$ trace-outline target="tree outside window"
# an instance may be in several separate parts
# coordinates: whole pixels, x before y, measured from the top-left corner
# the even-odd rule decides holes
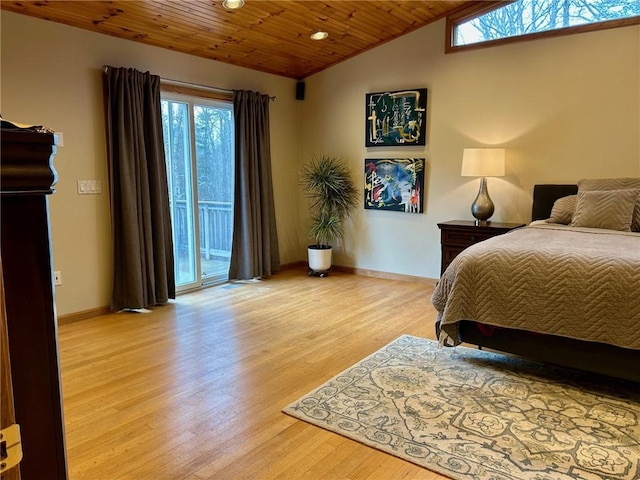
[[[561,29],[577,26],[630,18],[640,16],[640,1],[636,0],[519,0],[472,19],[456,24],[453,42],[453,46],[459,46]]]

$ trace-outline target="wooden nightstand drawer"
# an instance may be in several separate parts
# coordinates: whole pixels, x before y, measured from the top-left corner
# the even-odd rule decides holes
[[[472,221],[455,220],[437,224],[441,231],[441,247],[442,251],[441,262],[441,275],[458,254],[468,247],[475,244],[488,239],[508,232],[514,229],[524,226],[525,224],[492,222],[486,225],[477,225]]]
[[[454,247],[450,247],[443,250],[442,255],[442,262],[447,266],[463,251],[465,250],[465,247],[460,247],[458,248]],[[446,269],[446,267],[442,270]]]
[[[464,230],[448,230],[442,230],[441,240],[442,244],[453,245],[459,245],[466,248],[471,245],[492,237],[495,236],[495,233]]]

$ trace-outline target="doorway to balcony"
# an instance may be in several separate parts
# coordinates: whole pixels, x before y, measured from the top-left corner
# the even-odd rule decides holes
[[[161,101],[166,163],[167,167],[174,250],[176,285],[178,291],[194,288],[205,284],[223,282],[228,278],[233,222],[234,147],[233,107],[230,103],[163,93]]]

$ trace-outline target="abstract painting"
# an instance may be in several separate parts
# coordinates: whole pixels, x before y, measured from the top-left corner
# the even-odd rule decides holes
[[[425,158],[386,158],[384,159],[365,159],[365,180],[364,203],[365,209],[369,209],[399,211],[409,213],[423,213],[424,172]]]
[[[366,138],[365,146],[369,147],[382,146],[399,146],[426,145],[426,122],[427,88],[366,94],[365,134]]]

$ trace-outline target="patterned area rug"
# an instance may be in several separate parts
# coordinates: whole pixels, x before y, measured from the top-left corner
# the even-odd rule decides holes
[[[412,462],[451,478],[463,480],[583,480],[640,479],[640,386],[586,375],[468,348],[439,348],[434,341],[404,335],[285,408],[285,413]]]

